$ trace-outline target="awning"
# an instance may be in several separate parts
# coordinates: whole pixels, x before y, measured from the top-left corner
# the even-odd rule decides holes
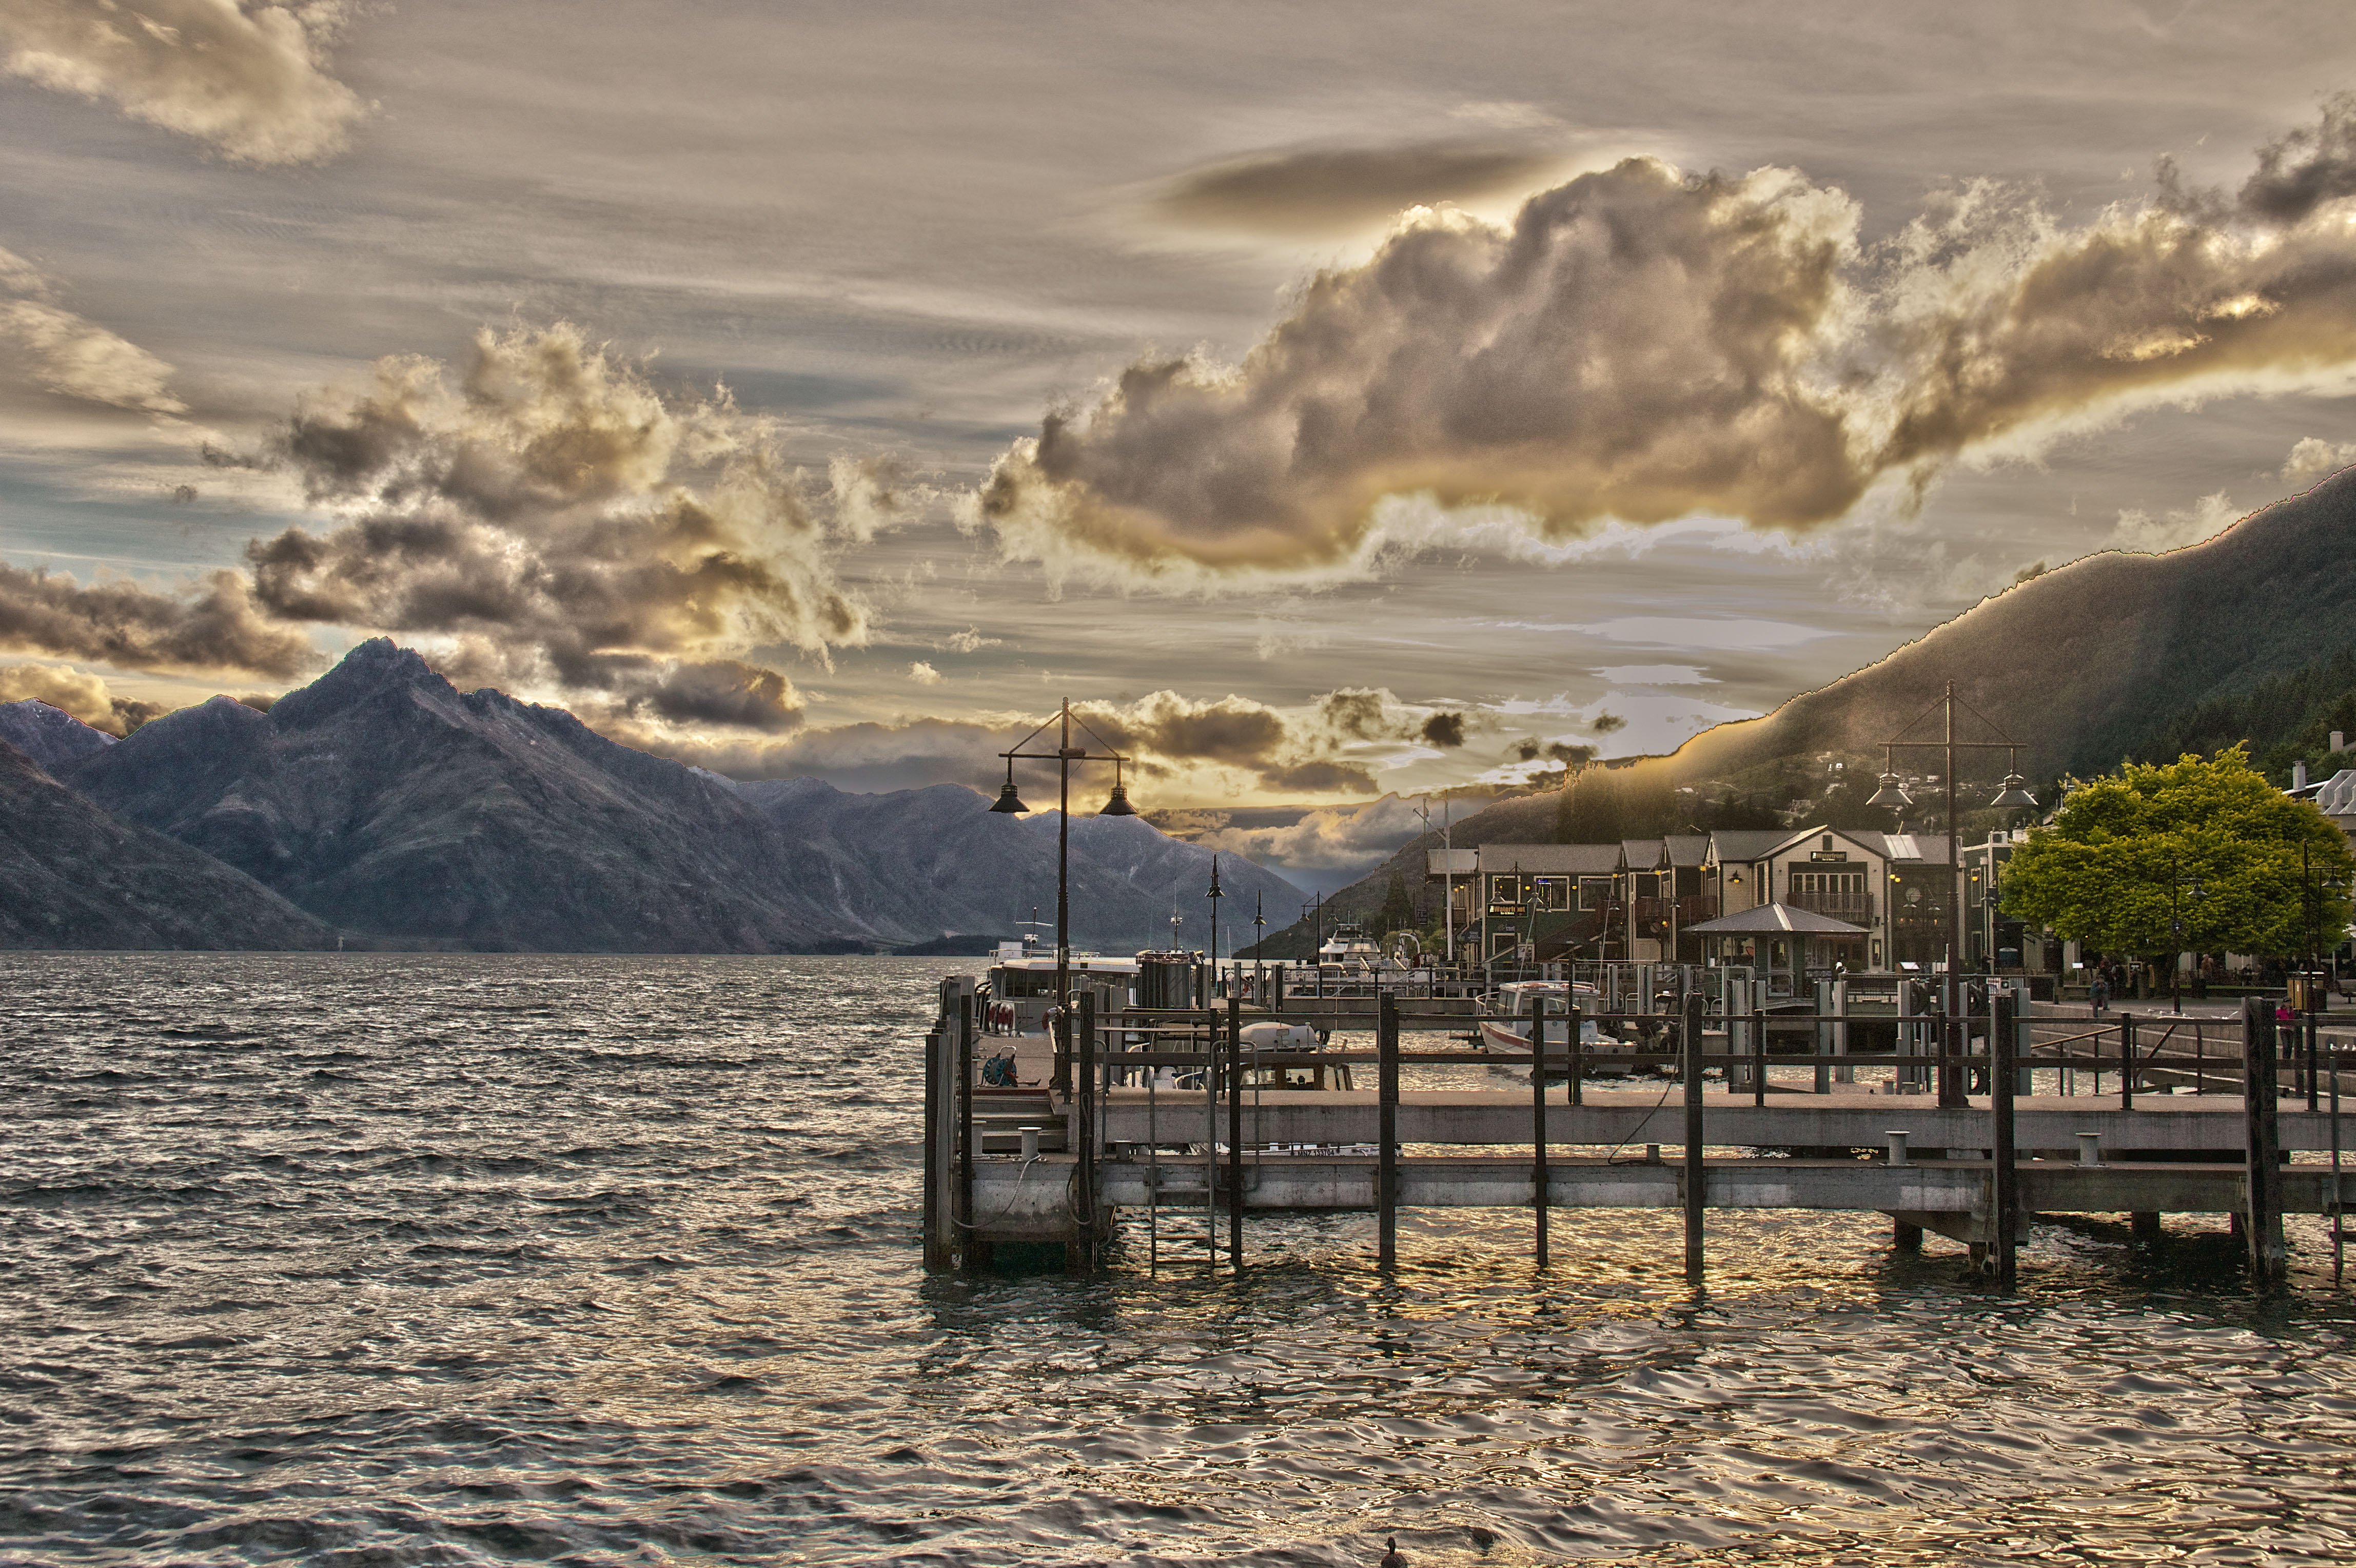
[[[1862,928],[1815,912],[1780,903],[1771,903],[1683,929],[1687,933],[1697,935],[1726,935],[1791,934],[1833,936],[1863,936],[1869,933]]]

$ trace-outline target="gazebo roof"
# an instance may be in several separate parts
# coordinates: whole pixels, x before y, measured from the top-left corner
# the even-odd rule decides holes
[[[1739,935],[1780,933],[1856,936],[1868,934],[1862,928],[1815,912],[1780,903],[1771,903],[1685,928],[1688,933],[1697,935]]]

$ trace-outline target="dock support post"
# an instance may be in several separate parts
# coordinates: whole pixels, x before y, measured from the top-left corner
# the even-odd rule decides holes
[[[2341,1187],[2342,1149],[2340,1092],[2340,1075],[2342,1069],[2342,1048],[2336,1038],[2329,1049],[2329,1149],[2330,1189],[2329,1204],[2331,1229],[2334,1286],[2342,1283],[2344,1242],[2344,1202]]]
[[[1544,1069],[1545,1051],[1546,999],[1542,993],[1531,993],[1531,1077],[1533,1120],[1533,1203],[1535,1220],[1535,1262],[1541,1270],[1548,1264],[1549,1228],[1547,1137]],[[1577,1026],[1575,1008],[1570,1013],[1574,1043]]]
[[[922,1212],[925,1265],[928,1272],[948,1268],[951,1259],[944,1240],[949,1228],[946,1225],[943,1199],[948,1184],[943,1180],[947,1159],[940,1111],[947,1075],[942,1070],[943,1043],[947,1034],[945,1010],[925,1038],[925,1072],[924,1194]]]
[[[2132,1235],[2136,1242],[2147,1245],[2158,1243],[2164,1236],[2161,1212],[2138,1210],[2130,1212]]]
[[[1923,1228],[1902,1220],[1893,1220],[1892,1243],[1895,1250],[1907,1252],[1919,1252],[1922,1245]]]
[[[1684,1187],[1684,1267],[1687,1281],[1699,1283],[1704,1273],[1704,1223],[1707,1174],[1704,1161],[1705,1117],[1703,1104],[1703,1056],[1706,1000],[1697,991],[1686,998],[1681,1043],[1683,1054],[1685,1142],[1683,1166]]]
[[[1378,1264],[1387,1269],[1397,1262],[1397,1241],[1398,1058],[1398,1029],[1395,997],[1387,991],[1378,997],[1377,1027],[1377,1107],[1378,1111],[1376,1189]]]
[[[1832,1054],[1831,1042],[1832,1025],[1826,1019],[1832,1009],[1833,983],[1827,981],[1817,981],[1814,986],[1814,1004],[1816,1019],[1812,1028],[1812,1039],[1815,1054],[1821,1057]],[[1815,1069],[1813,1090],[1818,1095],[1829,1094],[1831,1084],[1831,1068],[1819,1064]]]
[[[2261,1290],[2277,1287],[2286,1281],[2287,1262],[2282,1219],[2282,1182],[2277,1133],[2277,1031],[2271,1006],[2259,997],[2244,998],[2245,1227],[2253,1285]]]
[[[1755,1107],[1765,1107],[1767,1096],[1767,1039],[1764,1010],[1754,1007],[1751,1019],[1751,1049],[1752,1060],[1752,1086]]]
[[[1091,1273],[1096,1269],[1098,1225],[1096,1152],[1101,1122],[1095,989],[1081,989],[1077,998],[1077,1064],[1079,1071],[1079,1132],[1077,1160],[1080,1189],[1079,1206],[1083,1237],[1072,1262]]]
[[[1991,1179],[1991,1210],[1994,1229],[1992,1259],[1996,1287],[2008,1294],[2017,1287],[2017,1236],[2020,1219],[2019,1176],[2016,1161],[2014,1101],[2016,1086],[2013,1004],[2008,997],[1992,998],[1989,1076]]]
[[[1584,1057],[1581,1011],[1574,1004],[1569,1006],[1567,1045],[1568,1069],[1567,1104],[1583,1105]]]
[[[977,1144],[972,1088],[974,1073],[974,1036],[973,996],[969,993],[958,996],[955,1095],[958,1119],[958,1172],[955,1213],[960,1234],[958,1253],[966,1267],[984,1267],[989,1263],[989,1246],[974,1235],[975,1213],[974,1192]]]
[[[1230,994],[1227,1008],[1227,1032],[1229,1050],[1229,1096],[1228,1102],[1229,1249],[1231,1271],[1239,1275],[1243,1268],[1244,1175],[1242,1121],[1242,1066],[1240,999]]]
[[[2301,1025],[2304,1045],[2306,1089],[2306,1108],[2310,1113],[2319,1111],[2319,1036],[2318,1021],[2313,1010],[2308,1010],[2303,1016]]]
[[[2136,1023],[2133,1014],[2122,1013],[2120,1019],[2121,1077],[2121,1092],[2120,1108],[2124,1111],[2132,1111],[2136,1068]]]

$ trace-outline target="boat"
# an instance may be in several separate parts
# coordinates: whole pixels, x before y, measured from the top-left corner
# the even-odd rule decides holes
[[[1581,1010],[1580,1036],[1588,1076],[1624,1076],[1636,1067],[1636,1047],[1603,1031],[1590,1015],[1601,1007],[1600,993],[1590,985],[1560,981],[1526,981],[1505,983],[1482,1001],[1483,1011],[1478,1019],[1478,1039],[1484,1049],[1501,1053],[1526,1054],[1530,1050],[1531,1000],[1543,997],[1547,1008],[1545,1045],[1548,1050],[1568,1050],[1570,1007]]]

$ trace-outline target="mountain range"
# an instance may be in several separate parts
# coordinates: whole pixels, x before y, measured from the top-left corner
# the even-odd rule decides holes
[[[985,940],[1013,938],[1034,908],[1053,921],[1056,857],[1053,821],[997,815],[976,791],[957,785],[859,797],[812,780],[745,785],[609,742],[564,710],[525,703],[491,689],[460,693],[413,652],[378,639],[357,647],[330,672],[263,711],[224,696],[153,721],[117,744],[62,714],[5,714],[0,747],[38,779],[22,742],[37,746],[55,777],[112,819],[173,841],[313,918],[316,934],[349,933],[371,945],[434,945],[486,950],[675,951],[863,951],[923,944],[979,952]],[[1076,941],[1123,948],[1167,943],[1173,909],[1188,914],[1187,940],[1199,944],[1199,895],[1210,878],[1211,854],[1132,819],[1075,819],[1069,875]],[[1274,875],[1229,857],[1221,864],[1235,894],[1294,912],[1300,894]],[[16,945],[78,945],[26,929]],[[52,871],[70,880],[72,857],[59,854]]]

